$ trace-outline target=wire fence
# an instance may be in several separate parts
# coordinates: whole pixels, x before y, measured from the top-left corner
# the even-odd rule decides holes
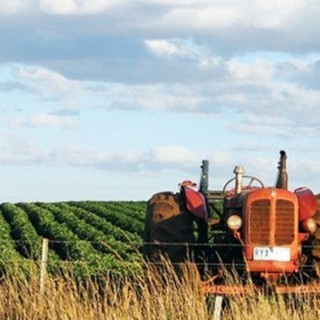
[[[128,241],[122,241],[120,242],[129,246],[142,247],[146,246],[163,247],[205,247],[209,248],[224,247],[233,247],[244,248],[246,245],[239,243],[218,243],[186,242],[160,242]],[[96,243],[104,244],[108,244],[108,241],[102,240],[89,240],[83,239],[63,240],[59,240],[49,239],[49,244],[72,244],[81,243],[98,244]],[[42,240],[8,239],[0,239],[0,243],[12,243],[27,244],[38,243]],[[250,242],[249,246],[254,247],[254,246],[261,247],[266,247],[270,248],[275,247],[280,247],[287,248],[291,246],[291,244],[285,245],[274,245],[252,244]],[[320,244],[314,244],[302,244],[302,248],[305,249],[320,248]]]
[[[120,261],[125,265],[129,265],[132,263],[146,263],[149,265],[157,267],[165,266],[169,263],[174,268],[179,266],[183,263],[192,263],[202,270],[207,270],[207,271],[220,269],[222,268],[226,270],[236,270],[240,272],[248,272],[248,265],[249,261],[244,258],[231,256],[227,261],[223,260],[223,262],[217,254],[213,260],[212,258],[215,252],[214,248],[218,247],[223,249],[225,254],[227,248],[243,248],[243,245],[239,244],[230,244],[224,243],[220,244],[198,243],[187,243],[169,242],[163,243],[143,242],[135,244],[141,248],[143,246],[150,247],[161,252],[162,249],[168,249],[168,246],[179,247],[187,252],[190,249],[199,247],[212,249],[211,256],[196,256],[191,253],[190,255],[186,254],[185,258],[178,261],[168,259],[166,254],[157,256],[156,259],[144,259],[142,252],[140,252],[140,260],[132,261]],[[74,240],[56,240],[42,239],[42,254],[40,259],[38,254],[36,259],[32,259],[31,255],[27,260],[33,261],[43,269],[41,273],[44,279],[47,272],[47,263],[49,266],[51,262],[49,252],[54,250],[51,246],[51,244],[63,244],[72,246],[73,245],[80,242],[95,243],[104,243],[102,241]],[[61,264],[68,263],[68,266],[82,266],[86,267],[92,265],[92,260],[86,258],[86,256],[83,256],[78,259],[60,259]],[[308,260],[305,261],[301,260],[297,264],[297,272],[311,270],[315,267],[312,262]],[[0,243],[7,242],[20,244],[27,244],[31,242],[39,242],[34,240],[30,241],[26,240],[9,240],[1,239]],[[287,260],[280,260],[280,262],[289,263],[291,259]],[[320,247],[319,245],[315,246],[310,245],[307,249],[318,247]],[[262,262],[266,262],[266,260],[262,260]],[[101,255],[106,254],[101,252]]]

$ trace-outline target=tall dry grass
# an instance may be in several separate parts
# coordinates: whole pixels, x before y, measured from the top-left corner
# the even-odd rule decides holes
[[[41,295],[39,288],[39,275],[35,273],[27,277],[19,277],[14,274],[8,275],[0,281],[0,319],[106,319],[110,320],[141,319],[169,320],[174,319],[192,320],[213,319],[214,297],[204,298],[200,292],[200,280],[194,266],[191,264],[184,267],[181,275],[177,276],[170,265],[165,265],[160,272],[149,266],[145,267],[144,273],[135,277],[116,279],[110,275],[96,281],[77,282],[72,276],[66,274],[62,277],[46,277],[45,290]],[[267,297],[261,294],[253,294],[248,296],[241,296],[226,300],[225,306],[222,313],[222,319],[232,319],[236,320],[251,319],[267,320],[295,319],[320,319],[320,302],[319,296],[301,296],[297,298],[285,298],[281,296],[271,295]]]

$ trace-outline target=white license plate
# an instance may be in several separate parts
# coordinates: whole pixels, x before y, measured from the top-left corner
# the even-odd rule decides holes
[[[253,254],[253,258],[254,260],[273,261],[290,261],[290,248],[276,247],[255,247],[254,250]]]

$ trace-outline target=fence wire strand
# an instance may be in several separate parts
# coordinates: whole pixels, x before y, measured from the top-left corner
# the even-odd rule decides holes
[[[206,247],[210,248],[221,247],[226,247],[235,248],[233,247],[243,248],[244,245],[237,243],[200,243],[194,242],[196,243],[190,242],[163,242],[159,243],[151,242],[145,242],[143,241],[139,242],[133,241],[118,241],[119,243],[126,244],[130,246],[134,245],[135,247],[139,246],[168,247]],[[99,243],[101,244],[105,243],[108,244],[108,241],[104,240],[88,240],[84,239],[68,240],[59,240],[49,239],[49,244],[64,244],[87,243],[95,244]],[[42,242],[42,237],[40,240],[12,239],[0,239],[0,243],[17,243],[22,244],[27,243],[29,244]],[[320,244],[305,244],[301,246],[305,249],[319,248]],[[256,245],[250,244],[250,246],[265,247],[271,248],[274,247],[289,247],[290,245],[273,246],[267,245]]]

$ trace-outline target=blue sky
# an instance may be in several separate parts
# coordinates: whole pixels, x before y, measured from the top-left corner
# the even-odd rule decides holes
[[[210,160],[210,189],[220,189],[232,175],[234,165],[243,165],[247,174],[256,175],[267,185],[274,186],[279,150],[287,150],[290,189],[308,185],[318,194],[320,172],[318,140],[320,129],[320,20],[320,4],[316,1],[297,1],[139,0],[3,0],[0,4],[0,168],[1,175],[0,201],[125,200],[146,200],[155,192],[166,190],[177,191],[179,182],[185,179],[199,181],[201,159]]]

